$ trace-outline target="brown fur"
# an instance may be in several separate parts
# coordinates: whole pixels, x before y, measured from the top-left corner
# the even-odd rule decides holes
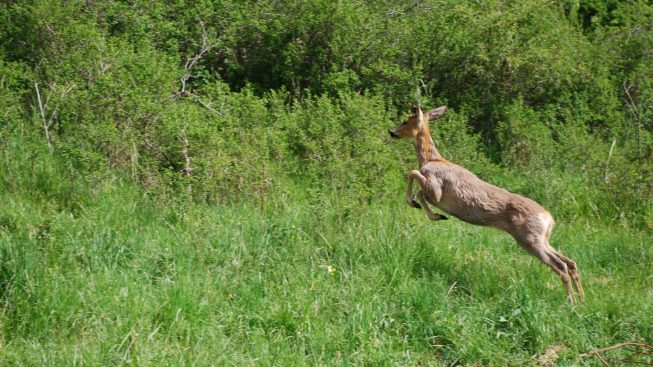
[[[390,134],[394,137],[401,139],[412,139],[420,169],[411,171],[408,177],[408,189],[406,200],[412,207],[420,207],[413,199],[413,181],[417,181],[421,188],[417,193],[417,197],[429,219],[434,220],[446,219],[446,217],[432,212],[427,203],[470,224],[492,227],[507,231],[529,253],[539,259],[554,270],[561,278],[566,289],[569,301],[574,303],[573,282],[581,300],[585,297],[576,263],[558,252],[550,245],[549,240],[554,221],[550,213],[534,201],[483,181],[466,169],[442,158],[431,138],[428,121],[439,118],[446,110],[446,106],[424,113],[416,106],[412,106],[413,114]]]

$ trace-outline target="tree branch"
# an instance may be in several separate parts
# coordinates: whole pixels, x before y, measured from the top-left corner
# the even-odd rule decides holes
[[[183,176],[190,176],[192,173],[192,168],[190,162],[189,149],[188,151],[189,145],[189,141],[187,135],[185,131],[185,128],[182,128],[181,132],[183,140],[182,143],[183,143],[182,152],[183,155],[185,160],[184,166],[181,172]]]
[[[638,108],[630,92],[632,85],[628,85],[624,80],[622,86],[625,93],[628,98],[625,102],[629,107],[631,114],[633,118],[637,124],[637,149],[638,155],[637,153],[638,160],[641,155],[641,126],[640,113]]]
[[[615,149],[616,139],[614,139],[611,146],[606,162],[606,165],[604,179],[605,183],[608,183],[609,177],[609,162],[613,153],[614,147]]]
[[[184,74],[180,80],[181,82],[181,88],[178,94],[183,94],[187,93],[187,82],[191,75],[192,69],[195,65],[204,55],[204,54],[214,47],[209,41],[209,37],[203,22],[201,19],[199,20],[202,31],[202,45],[200,51],[190,58],[188,58],[184,66]]]
[[[49,125],[46,119],[45,114],[44,108],[42,102],[38,85],[37,81],[36,83],[35,81],[34,85],[36,92],[38,105],[41,119],[42,119],[44,129],[45,133],[48,150],[49,150],[51,154],[53,149],[51,143],[49,131]]]

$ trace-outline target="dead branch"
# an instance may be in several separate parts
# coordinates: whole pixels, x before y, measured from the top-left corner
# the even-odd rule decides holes
[[[633,348],[626,347],[624,348],[634,353],[644,355],[651,357],[653,357],[653,354],[640,351],[638,351]]]
[[[425,83],[423,79],[419,79],[420,83],[425,95],[430,98],[432,97],[430,92],[429,91],[428,87]]]
[[[625,347],[627,346],[631,346],[640,347],[653,350],[653,346],[650,345],[645,343],[631,342],[624,342],[626,343],[621,343],[608,347],[599,349],[585,353],[584,353],[579,356],[584,357],[592,355],[593,355],[607,351]]]
[[[54,111],[52,113],[48,121],[48,126],[52,126],[54,118],[57,116],[59,107],[62,101],[68,93],[72,91],[76,85],[72,84],[63,88],[59,97],[59,99],[55,105]]]
[[[606,165],[604,179],[605,182],[608,183],[609,177],[609,162],[613,153],[615,147],[616,141],[616,139],[614,139],[611,146],[606,162]]]
[[[136,148],[136,146],[134,142],[132,142],[132,153],[130,157],[131,163],[132,172],[131,173],[132,181],[136,183],[137,176],[138,156],[138,152]]]
[[[211,102],[208,103],[202,100],[201,97],[193,93],[188,90],[188,81],[191,77],[193,68],[196,64],[206,53],[216,46],[209,41],[209,36],[203,21],[200,18],[199,22],[202,30],[201,43],[201,48],[196,54],[186,60],[184,67],[184,72],[180,80],[181,85],[180,90],[172,94],[161,100],[157,101],[158,104],[163,104],[169,101],[174,101],[183,96],[188,96],[192,97],[205,108],[214,113],[221,116],[223,114],[212,107]]]
[[[653,364],[651,363],[640,361],[623,360],[623,359],[608,357],[609,360],[614,361],[631,364],[640,364],[649,366],[653,366]]]
[[[612,346],[591,351],[586,353],[580,354],[580,358],[594,356],[598,358],[605,367],[610,367],[606,359],[614,360],[620,362],[625,362],[633,364],[641,364],[651,366],[653,366],[653,364],[651,363],[640,361],[628,361],[616,358],[607,357],[603,357],[601,353],[621,348],[625,348],[630,351],[633,351],[633,350],[627,347],[638,347],[653,350],[653,346],[645,343],[631,342],[627,342],[623,343],[620,343]],[[636,353],[647,355],[651,355],[647,353],[639,352],[634,351]]]
[[[606,360],[599,354],[596,354],[596,356],[601,362],[604,366],[609,367],[610,367],[610,366]]]
[[[632,116],[634,120],[637,124],[637,143],[638,159],[641,155],[641,127],[640,112],[637,105],[631,95],[630,90],[632,87],[632,85],[629,85],[624,81],[622,85],[624,91],[628,99],[625,101],[628,106]]]
[[[206,103],[208,102],[203,101],[201,97],[197,95],[190,92],[186,92],[187,95],[192,97],[199,103],[208,110],[220,116],[223,116],[223,113],[217,110],[212,107],[211,102]]]
[[[190,176],[192,173],[192,168],[190,163],[189,150],[188,151],[189,145],[189,141],[187,135],[185,131],[185,128],[182,128],[181,133],[183,138],[183,142],[182,153],[185,159],[184,167],[181,171],[182,175],[185,176]]]
[[[45,114],[44,106],[43,106],[41,98],[39,89],[38,84],[36,81],[34,84],[36,92],[40,115],[41,117],[45,133],[47,145],[50,152],[52,152],[52,146],[50,138],[49,129],[49,125],[46,119]]]
[[[190,78],[192,70],[196,63],[203,57],[205,53],[212,49],[214,45],[209,42],[209,37],[203,22],[201,19],[199,20],[202,31],[202,40],[201,38],[202,45],[200,50],[192,58],[188,58],[184,66],[184,74],[180,80],[181,82],[181,88],[178,94],[185,94],[186,92],[188,79]]]
[[[75,85],[73,84],[67,86],[62,89],[53,111],[47,119],[46,116],[46,110],[50,100],[56,89],[56,81],[49,87],[50,91],[45,97],[45,103],[43,103],[39,87],[37,82],[34,83],[40,115],[42,121],[48,147],[48,148],[51,153],[53,149],[49,130],[53,123],[58,113],[59,106],[67,94],[74,89]]]
[[[432,10],[433,8],[432,6],[428,6],[422,7],[420,6],[423,0],[417,0],[413,3],[408,5],[402,8],[398,9],[391,9],[386,12],[386,17],[394,17],[403,16],[404,14],[419,10],[421,12],[427,12]]]

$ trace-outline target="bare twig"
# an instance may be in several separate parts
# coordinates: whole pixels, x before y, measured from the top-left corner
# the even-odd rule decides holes
[[[59,107],[61,103],[61,102],[68,93],[73,90],[75,86],[76,85],[72,84],[63,88],[60,95],[59,99],[56,104],[54,110],[50,116],[48,120],[48,126],[51,127],[54,119],[57,115]],[[47,101],[46,104],[47,106]]]
[[[614,345],[610,347],[603,348],[592,351],[586,353],[580,354],[580,357],[585,357],[594,356],[598,358],[605,367],[611,367],[606,360],[601,354],[601,353],[621,348],[633,346],[653,350],[653,346],[645,343],[631,342],[626,342]],[[653,364],[647,362],[639,361],[627,361],[615,358],[607,357],[608,359],[617,361],[621,362],[625,362],[653,366]],[[640,353],[642,354],[649,355],[648,353]],[[629,348],[625,348],[631,351],[633,351]]]
[[[51,140],[50,131],[49,131],[57,115],[60,104],[65,97],[75,86],[74,84],[70,84],[62,89],[59,98],[55,105],[54,110],[50,115],[49,118],[46,118],[46,110],[50,100],[57,88],[56,81],[49,86],[50,91],[45,97],[45,104],[43,101],[41,95],[39,86],[36,81],[34,85],[36,93],[39,112],[42,121],[48,147],[49,151],[52,152],[53,148]]]
[[[454,281],[454,282],[449,288],[446,294],[446,296],[447,298],[450,294],[455,288],[457,284],[457,281]]]
[[[647,353],[640,351],[638,351],[632,348],[626,347],[624,348],[634,353],[644,355],[653,357],[653,354]]]
[[[608,357],[608,359],[612,361],[623,362],[630,364],[640,364],[649,366],[653,366],[653,364],[651,363],[640,361],[634,361],[626,360],[615,358]]]
[[[206,103],[208,102],[203,101],[201,97],[197,95],[190,92],[186,92],[187,95],[193,97],[199,103],[208,110],[220,116],[223,116],[223,113],[217,110],[212,107],[211,102]]]
[[[632,85],[628,85],[625,81],[622,85],[624,91],[628,99],[626,102],[629,107],[631,114],[633,118],[637,124],[637,148],[638,156],[637,154],[638,160],[641,155],[641,126],[640,113],[637,105],[631,95],[630,90],[632,87]]]
[[[43,104],[44,111],[45,109],[46,111],[50,100],[50,98],[52,95],[52,93],[47,93],[49,94],[45,95],[45,100]],[[57,85],[56,81],[54,82],[51,83],[51,84],[47,82],[45,83],[50,91],[56,90]]]
[[[653,350],[653,346],[650,345],[645,343],[631,342],[624,342],[626,343],[621,343],[608,347],[596,350],[581,354],[580,356],[583,357],[600,353],[607,351],[625,347],[627,346],[631,346],[640,347]]]
[[[145,122],[156,119],[171,107],[178,100],[183,97],[192,97],[210,111],[218,115],[222,115],[222,113],[214,109],[211,104],[204,101],[197,95],[189,91],[188,81],[191,77],[193,69],[198,61],[201,60],[204,55],[215,46],[215,43],[210,41],[209,36],[203,21],[200,19],[199,21],[202,33],[201,38],[201,48],[196,54],[186,60],[182,77],[180,79],[181,84],[180,89],[155,102],[157,104],[164,105],[163,109],[154,113],[147,113],[141,114],[138,118]]]
[[[391,9],[386,12],[386,17],[394,17],[401,16],[405,14],[419,9],[420,12],[424,12],[431,11],[434,7],[428,6],[419,8],[423,0],[417,0],[412,4],[410,4],[402,8],[398,9]]]
[[[183,144],[182,153],[185,159],[184,167],[181,171],[182,176],[190,177],[192,174],[192,168],[190,164],[189,147],[189,141],[186,133],[184,128],[182,128],[181,132],[183,139]],[[188,181],[187,190],[188,194],[192,194],[192,181]]]
[[[203,57],[205,53],[209,51],[213,46],[209,41],[208,34],[204,25],[204,23],[201,19],[199,20],[202,31],[202,45],[200,51],[186,61],[184,68],[184,74],[180,80],[181,82],[181,88],[179,92],[181,94],[187,93],[187,82],[191,75],[192,69],[199,60]]]
[[[609,367],[610,367],[610,366],[606,360],[599,354],[596,354],[596,356],[601,362],[604,366]]]
[[[612,143],[611,147],[609,151],[608,157],[606,161],[606,166],[605,171],[604,180],[607,184],[609,177],[609,162],[613,153],[614,147],[615,149],[616,139],[614,139]]]
[[[49,125],[46,119],[45,114],[44,108],[42,102],[38,85],[39,84],[35,82],[34,84],[36,92],[40,115],[42,120],[46,138],[48,148],[51,153],[53,151],[52,146],[50,138],[49,129]]]
[[[424,91],[425,95],[430,98],[431,98],[431,93],[429,91],[428,87],[425,83],[423,79],[420,79],[421,86]]]
[[[132,152],[131,156],[132,172],[132,181],[136,183],[137,176],[138,156],[138,152],[136,148],[136,146],[134,142],[132,142]]]
[[[178,101],[186,97],[191,97],[206,109],[215,114],[221,116],[224,114],[214,108],[211,101],[207,102],[198,95],[192,92],[188,84],[195,66],[204,56],[207,52],[215,47],[216,42],[210,38],[204,23],[200,18],[199,23],[201,27],[201,48],[191,57],[187,58],[185,63],[182,77],[179,80],[181,85],[178,90],[155,102],[163,106],[160,110],[153,113],[148,113],[142,114],[137,118],[145,122],[155,120]],[[182,153],[186,162],[180,172],[184,176],[192,176],[192,170],[189,149],[189,140],[183,127],[180,132],[183,140]],[[145,140],[146,146],[157,149],[168,161],[171,161],[165,152],[159,147],[154,147],[151,142]],[[188,190],[190,194],[191,188],[189,183]]]
[[[189,149],[188,151],[189,145],[189,141],[187,135],[185,131],[185,128],[182,128],[181,132],[183,140],[182,143],[183,141],[182,153],[185,159],[184,167],[181,171],[182,175],[186,176],[190,176],[192,173],[192,168],[190,164]]]

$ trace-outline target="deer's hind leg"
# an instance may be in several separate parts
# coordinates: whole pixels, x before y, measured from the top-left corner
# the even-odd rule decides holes
[[[555,273],[559,275],[566,290],[569,302],[573,305],[574,303],[574,295],[571,277],[567,264],[556,255],[555,251],[549,246],[547,242],[537,239],[539,240],[524,242],[519,242],[526,250],[552,269]]]
[[[568,269],[569,275],[570,275],[575,287],[578,292],[579,298],[582,302],[585,298],[585,295],[577,265],[574,261],[563,255],[558,252],[549,245],[551,250],[555,256],[566,264]]]
[[[585,296],[580,276],[577,265],[574,261],[567,257],[561,254],[552,247],[549,242],[554,223],[553,219],[551,218],[544,234],[546,241],[546,246],[549,252],[566,264],[569,274],[578,293],[580,299],[582,302],[585,298]]]
[[[542,232],[532,227],[533,232],[530,233],[522,227],[520,231],[510,232],[513,236],[522,247],[526,251],[537,258],[552,269],[561,279],[566,290],[569,302],[574,305],[574,295],[572,283],[572,278],[567,263],[560,258],[557,253],[549,244],[546,228],[542,228]]]
[[[553,220],[549,215],[545,217],[541,217],[536,221],[528,221],[524,226],[514,227],[509,231],[521,246],[526,251],[537,258],[552,269],[561,278],[567,294],[570,303],[574,305],[574,293],[572,283],[572,276],[568,264],[562,258],[549,244],[549,237],[553,224]]]

